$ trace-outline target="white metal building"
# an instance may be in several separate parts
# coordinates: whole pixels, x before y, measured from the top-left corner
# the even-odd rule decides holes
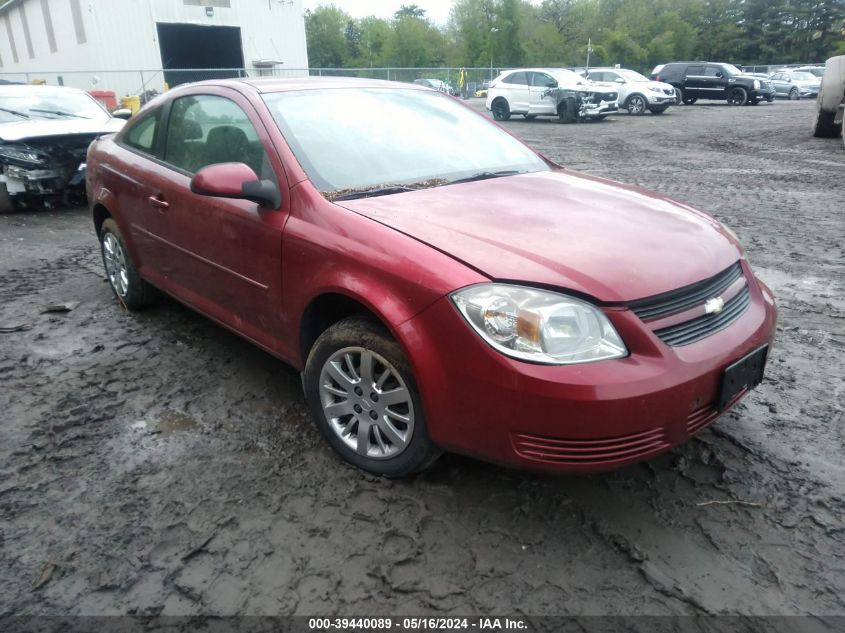
[[[302,0],[12,0],[0,9],[0,79],[15,81],[45,80],[51,84],[62,84],[90,90],[113,90],[119,95],[138,94],[147,89],[162,90],[166,81],[170,85],[217,76],[238,76],[238,72],[181,72],[177,69],[245,69],[248,74],[304,74],[308,66]]]

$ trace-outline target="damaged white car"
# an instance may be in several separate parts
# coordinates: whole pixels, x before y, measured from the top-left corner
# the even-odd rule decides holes
[[[555,116],[565,123],[571,123],[581,120],[602,120],[607,116],[618,111],[618,87],[614,84],[590,81],[569,70],[549,68],[511,70],[503,72],[489,86],[486,105],[497,121],[506,121],[514,114],[522,114],[527,120],[540,116]]]
[[[124,119],[113,116],[97,101],[85,92],[74,88],[39,85],[0,85],[0,213],[12,211],[23,206],[48,206],[59,199],[69,202],[78,202],[73,198],[84,196],[86,152],[89,144],[97,137],[118,131],[125,123]],[[120,116],[126,116],[128,111],[122,111]]]

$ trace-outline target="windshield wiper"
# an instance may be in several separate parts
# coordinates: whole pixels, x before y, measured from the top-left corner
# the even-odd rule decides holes
[[[60,110],[52,110],[33,108],[29,108],[29,111],[56,115],[59,116],[65,116],[69,117],[87,119],[91,119],[89,117],[74,113]]]
[[[442,179],[432,179],[415,183],[374,186],[356,189],[345,189],[322,193],[329,201],[350,200],[361,198],[388,195],[413,191],[438,186],[449,183],[449,181]]]
[[[521,173],[525,173],[517,170],[502,170],[504,171],[488,172],[482,172],[466,177],[450,181],[446,184],[455,184],[478,181],[520,174]]]
[[[0,111],[4,112],[21,117],[22,118],[31,118],[27,114],[11,109],[0,107]]]

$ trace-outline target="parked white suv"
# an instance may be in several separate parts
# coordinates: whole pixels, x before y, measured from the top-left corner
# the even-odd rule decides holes
[[[838,56],[827,59],[825,69],[817,99],[817,113],[813,126],[813,134],[817,137],[835,137],[842,133],[843,127],[843,112],[845,108],[845,56]]]
[[[614,68],[590,68],[579,72],[592,81],[611,83],[617,85],[620,107],[626,109],[631,115],[641,115],[648,111],[654,114],[661,114],[675,102],[676,96],[674,87],[669,84],[652,80],[633,70]]]
[[[615,84],[603,84],[589,81],[576,73],[565,69],[531,68],[503,71],[489,86],[486,105],[497,121],[506,121],[514,114],[522,114],[527,120],[540,116],[557,116],[564,122],[574,122],[580,119],[602,120],[609,114],[618,112],[618,92]]]

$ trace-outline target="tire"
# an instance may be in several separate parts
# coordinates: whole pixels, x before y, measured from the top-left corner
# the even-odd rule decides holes
[[[629,97],[626,102],[625,107],[629,114],[637,116],[644,114],[648,108],[648,103],[644,96],[638,94],[634,94]]]
[[[842,132],[842,125],[834,122],[835,117],[835,113],[819,110],[816,117],[813,127],[813,136],[823,138],[831,138],[836,137]]]
[[[491,107],[494,119],[498,121],[506,121],[510,119],[511,115],[510,109],[508,103],[505,99],[500,97],[494,100]]]
[[[670,106],[653,106],[649,108],[649,110],[652,114],[657,115],[663,114],[668,108]]]
[[[774,102],[774,96],[770,95],[766,96],[766,100],[769,104],[770,103]]]
[[[578,107],[576,99],[573,97],[568,97],[563,99],[558,106],[558,116],[561,123],[569,124],[578,122]]]
[[[319,337],[310,351],[303,376],[305,395],[313,421],[334,450],[347,462],[370,473],[388,477],[405,477],[425,469],[437,459],[442,451],[433,444],[428,435],[421,399],[410,366],[402,349],[381,324],[369,318],[357,316],[347,318],[331,326]],[[395,402],[388,404],[386,394],[397,393]],[[366,424],[366,435],[359,438],[359,429]]]
[[[698,97],[684,97],[683,96],[682,101],[684,105],[693,105],[698,101]]]
[[[675,91],[674,100],[674,105],[681,105],[683,102],[683,90],[677,86],[673,86]]]
[[[154,303],[157,298],[157,290],[141,278],[132,260],[117,223],[111,218],[107,218],[103,223],[100,230],[101,253],[109,284],[117,299],[128,309],[135,310],[143,308]]]
[[[800,91],[795,87],[794,87],[789,91],[788,98],[790,100],[800,100]]]
[[[759,98],[750,98],[747,105],[756,106],[759,104],[760,100]]]
[[[16,210],[14,202],[12,198],[9,194],[5,182],[0,182],[0,214],[11,213]]]
[[[748,94],[746,90],[739,86],[734,86],[729,92],[727,96],[727,101],[729,105],[736,106],[741,106],[746,104],[748,100]]]

